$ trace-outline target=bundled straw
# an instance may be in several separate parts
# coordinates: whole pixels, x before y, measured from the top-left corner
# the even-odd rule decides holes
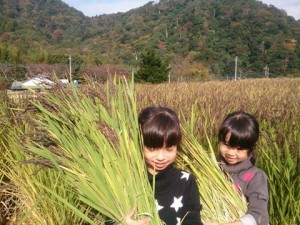
[[[129,87],[125,81],[120,81],[117,86],[107,87],[107,95],[99,97],[90,96],[90,89],[85,93],[75,88],[68,89],[64,88],[54,93],[46,93],[42,101],[34,103],[40,111],[37,121],[38,127],[47,132],[49,138],[54,144],[48,148],[37,142],[29,143],[28,147],[31,152],[50,161],[55,167],[63,172],[65,180],[74,187],[80,201],[114,221],[124,223],[123,218],[134,207],[138,213],[135,220],[147,215],[152,219],[150,224],[161,224],[155,205],[154,195],[148,180],[144,161],[141,153],[138,122],[136,112],[136,106],[133,89],[133,84]],[[91,224],[96,224],[90,218],[64,199],[45,187],[42,187],[50,192],[82,218]],[[95,91],[96,87],[90,84],[89,88]]]
[[[212,147],[207,151],[203,148],[194,135],[194,130],[192,126],[197,123],[194,121],[189,122],[185,121],[183,124],[183,140],[181,146],[181,151],[177,158],[177,164],[183,168],[191,171],[195,176],[199,187],[202,206],[201,216],[203,221],[208,222],[215,222],[224,223],[234,221],[244,215],[247,209],[247,204],[245,199],[240,192],[234,188],[230,180],[226,177],[220,168],[217,161]],[[192,110],[191,120],[195,120],[195,110]]]

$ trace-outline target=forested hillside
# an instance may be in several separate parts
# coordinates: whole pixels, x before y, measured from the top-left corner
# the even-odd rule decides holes
[[[19,65],[30,64],[68,64],[68,56],[72,55],[76,75],[82,75],[88,66],[97,66],[105,64],[120,65],[130,68],[139,65],[140,55],[148,48],[154,49],[162,58],[170,63],[172,75],[177,79],[181,77],[202,77],[214,75],[219,76],[231,76],[234,72],[235,57],[238,56],[238,73],[242,76],[263,76],[267,65],[270,76],[300,75],[300,22],[289,16],[283,11],[255,0],[162,0],[158,3],[150,2],[142,7],[123,13],[104,15],[90,18],[59,0],[0,0],[0,51],[1,75],[14,80],[17,73],[26,73],[26,69]]]

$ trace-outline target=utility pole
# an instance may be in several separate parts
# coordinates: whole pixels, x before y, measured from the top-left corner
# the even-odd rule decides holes
[[[170,65],[166,68],[169,69],[168,77],[168,81],[170,84],[171,73],[170,72],[171,64],[168,64]]]
[[[235,79],[234,79],[236,82],[237,78],[237,64],[238,58],[236,55],[235,60]]]
[[[69,70],[70,84],[72,83],[72,59],[70,54],[68,60],[69,58]]]
[[[265,69],[264,67],[265,73],[265,77],[269,78],[269,67],[266,65]]]

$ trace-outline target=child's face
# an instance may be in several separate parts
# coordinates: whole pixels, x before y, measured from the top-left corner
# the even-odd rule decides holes
[[[222,157],[226,160],[229,165],[235,165],[247,159],[249,154],[249,150],[247,149],[241,149],[237,147],[232,147],[228,145],[228,143],[230,139],[230,133],[226,135],[225,141],[227,142],[221,142],[220,145],[220,153]]]
[[[249,150],[245,149],[239,149],[236,147],[231,147],[225,143],[221,142],[220,145],[220,153],[222,157],[226,160],[229,165],[235,165],[247,159],[248,158]]]
[[[146,165],[149,172],[154,175],[154,174],[158,173],[174,162],[176,158],[177,152],[177,146],[165,147],[165,146],[161,148],[148,148],[144,146],[143,152]]]

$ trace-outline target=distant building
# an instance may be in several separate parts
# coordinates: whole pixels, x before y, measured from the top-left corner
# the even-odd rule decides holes
[[[21,86],[25,89],[35,89],[44,88],[48,89],[52,88],[52,85],[55,84],[55,83],[47,78],[41,77],[35,77],[27,81],[23,82]]]
[[[34,89],[39,89],[43,88],[47,89],[51,89],[52,87],[55,83],[54,81],[50,80],[49,76],[48,76],[45,74],[40,74],[35,77],[28,79],[30,80],[19,82],[21,81],[17,81],[13,82],[10,88],[12,90],[17,90]],[[67,84],[69,83],[68,79],[60,79],[61,84]]]
[[[23,90],[22,86],[22,82],[18,81],[14,81],[11,85],[10,89],[13,90]]]

